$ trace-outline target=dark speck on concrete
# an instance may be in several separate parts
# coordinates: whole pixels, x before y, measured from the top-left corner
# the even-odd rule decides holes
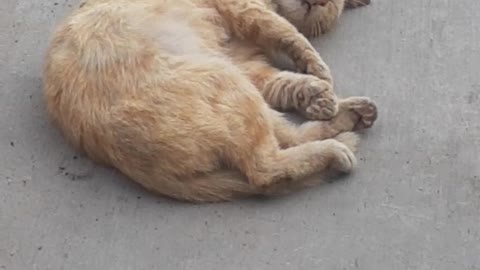
[[[73,173],[65,170],[67,169],[63,167],[60,167],[59,169],[62,173],[63,171],[63,175],[69,178],[73,181],[82,180],[88,180],[92,178],[93,176],[94,175],[90,172],[84,173],[78,174],[80,173]]]
[[[473,104],[477,102],[480,98],[480,90],[474,90],[476,91],[471,91],[467,96],[467,103],[469,104]]]

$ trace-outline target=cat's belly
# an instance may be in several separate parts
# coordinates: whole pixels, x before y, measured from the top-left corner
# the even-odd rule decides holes
[[[203,54],[220,53],[230,39],[230,35],[226,29],[222,24],[222,19],[214,9],[206,8],[196,8],[192,10],[181,8],[171,8],[150,22],[145,25],[146,29],[150,29],[146,33],[155,39],[156,43],[163,52],[173,55],[196,55]]]
[[[179,18],[174,10],[163,15],[154,25],[151,33],[155,39],[157,45],[165,52],[172,55],[201,54],[204,50],[204,43],[201,37],[187,19]]]

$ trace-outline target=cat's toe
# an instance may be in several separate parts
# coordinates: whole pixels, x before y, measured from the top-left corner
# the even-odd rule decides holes
[[[336,141],[334,145],[333,152],[333,158],[331,166],[331,168],[344,173],[349,173],[353,170],[357,163],[356,157],[355,156],[353,152],[344,144],[337,141]]]
[[[311,105],[307,107],[305,111],[306,113],[307,118],[313,120],[329,120],[333,118],[337,115],[338,111],[338,108],[336,100],[331,98],[318,98],[313,101]]]
[[[307,119],[314,120],[329,120],[336,116],[339,110],[337,98],[333,91],[331,86],[328,82],[316,79],[309,84],[305,86],[305,91],[310,93],[310,97],[307,101],[308,103],[304,104],[299,110]]]

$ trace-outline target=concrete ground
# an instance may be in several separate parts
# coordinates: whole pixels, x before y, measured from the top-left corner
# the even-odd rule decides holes
[[[70,148],[47,120],[41,97],[41,65],[48,38],[56,22],[79,4],[74,0],[4,0],[0,8],[0,270],[51,269],[194,269],[198,270],[251,269],[346,269],[385,270],[427,269],[442,270],[480,270],[480,0],[432,0],[375,1],[370,7],[347,12],[336,30],[315,43],[333,70],[339,92],[345,95],[369,95],[378,102],[381,117],[375,127],[365,134],[359,154],[359,166],[354,174],[338,182],[270,201],[250,200],[225,204],[195,206],[169,201],[149,194],[117,173],[93,164]]]

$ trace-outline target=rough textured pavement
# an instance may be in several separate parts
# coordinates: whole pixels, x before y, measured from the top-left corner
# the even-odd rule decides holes
[[[334,72],[338,91],[346,95],[369,95],[378,102],[381,118],[374,129],[365,134],[359,155],[359,167],[353,175],[335,183],[271,201],[250,200],[226,204],[194,206],[169,201],[149,194],[111,170],[96,166],[67,146],[56,130],[48,123],[41,97],[41,62],[52,27],[71,9],[78,5],[77,1],[3,0],[0,8],[0,270],[51,269],[133,269],[209,269],[276,269],[390,269],[479,270],[480,264],[480,0],[406,0],[400,1],[376,0],[370,7],[347,12],[335,31],[315,43]]]

